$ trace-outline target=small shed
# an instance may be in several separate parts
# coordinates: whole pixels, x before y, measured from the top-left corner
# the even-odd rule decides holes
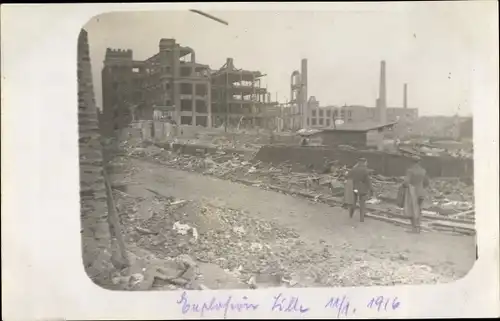
[[[377,146],[379,142],[383,142],[383,135],[384,131],[393,127],[398,122],[394,122],[382,124],[368,121],[370,122],[348,123],[343,124],[332,129],[323,129],[319,134],[322,138],[323,145],[332,146],[346,145],[358,148],[365,148],[369,146]]]
[[[321,135],[322,131],[323,130],[313,129],[302,129],[296,132],[301,137],[301,139],[307,139],[308,142],[307,145],[312,146],[319,146],[323,144]]]

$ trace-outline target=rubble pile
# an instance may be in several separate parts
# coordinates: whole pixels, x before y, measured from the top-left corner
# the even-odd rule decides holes
[[[307,168],[300,168],[296,165],[284,163],[277,165],[245,161],[243,157],[236,154],[233,155],[220,151],[218,155],[210,155],[203,157],[176,154],[154,146],[149,146],[148,148],[135,150],[134,155],[152,158],[168,166],[184,170],[192,171],[227,179],[252,181],[256,186],[265,187],[271,185],[294,190],[307,190],[317,194],[339,196],[343,194],[343,186],[347,167],[338,167],[332,166],[330,172],[325,174],[306,172]],[[473,209],[474,189],[473,185],[458,179],[440,178],[442,179],[432,179],[430,183],[428,202],[424,204],[424,209],[436,212],[441,215],[447,215]],[[372,179],[376,198],[388,203],[395,204],[399,187],[404,177],[385,177],[381,175],[374,175]]]
[[[244,212],[228,208],[221,200],[206,200],[198,202],[175,199],[151,190],[151,196],[135,197],[115,188],[115,201],[133,266],[113,274],[113,282],[117,289],[138,290],[157,290],[240,288],[262,288],[272,286],[301,287],[324,286],[358,286],[408,284],[450,281],[457,278],[451,270],[436,270],[428,266],[409,264],[408,258],[400,254],[395,257],[377,256],[377,250],[355,250],[347,243],[333,248],[323,242],[304,241],[296,231],[270,221],[256,219]],[[278,185],[297,191],[306,190],[318,194],[331,195],[343,190],[345,168],[332,167],[330,173],[293,172],[291,163],[276,165],[245,161],[241,156],[221,152],[216,155],[201,157],[181,155],[138,141],[129,141],[121,146],[122,151],[112,162],[121,164],[125,176],[130,179],[137,170],[128,160],[131,156],[162,163],[168,166],[234,180],[247,180],[266,189]],[[460,190],[460,182],[433,182],[433,188],[441,190],[448,188],[450,192],[445,194],[449,200]],[[373,176],[375,188],[397,187],[401,179]],[[466,195],[460,203],[473,198]],[[375,197],[372,204],[380,204]]]
[[[283,163],[278,165],[245,160],[241,155],[228,153],[221,150],[216,154],[212,155],[198,156],[185,155],[165,150],[154,145],[136,145],[126,144],[126,154],[143,159],[155,161],[169,167],[209,175],[242,183],[266,189],[270,189],[284,193],[301,195],[317,201],[335,198],[337,203],[342,202],[345,177],[348,168],[326,163],[324,168],[319,174],[306,167],[295,164]],[[442,178],[430,180],[429,196],[425,201],[423,207],[425,216],[432,219],[441,217],[445,218],[458,219],[460,223],[469,224],[466,230],[468,235],[473,232],[474,216],[473,187],[471,183],[457,179]],[[385,177],[381,175],[372,175],[374,191],[373,198],[367,202],[369,206],[377,205],[377,211],[385,212],[384,216],[402,217],[401,209],[396,206],[396,201],[398,189],[404,177]],[[462,227],[447,227],[445,229],[453,232],[457,230],[463,231]]]
[[[204,131],[206,132],[199,131],[190,137],[184,136],[178,136],[173,139],[174,142],[189,144],[200,144],[210,146],[216,146],[222,148],[234,148],[241,149],[258,150],[262,145],[270,143],[270,134],[267,132],[249,131],[241,130],[229,132],[219,131],[212,131],[214,132]]]
[[[149,199],[135,198],[117,191],[116,202],[119,207],[127,239],[131,246],[145,250],[144,260],[150,262],[147,268],[135,267],[136,271],[129,271],[125,276],[115,275],[115,282],[127,284],[128,289],[154,289],[173,290],[181,288],[207,289],[203,282],[211,276],[201,274],[198,267],[207,264],[217,265],[229,275],[239,280],[239,288],[261,288],[273,286],[299,287],[322,286],[359,286],[443,282],[454,279],[452,275],[444,276],[433,272],[431,268],[415,265],[409,266],[404,257],[385,259],[381,257],[374,260],[369,252],[353,250],[347,243],[337,248],[331,248],[323,242],[313,243],[304,242],[295,230],[283,227],[273,222],[256,219],[244,212],[228,208],[221,202],[207,200],[199,203],[156,196]],[[137,210],[146,204],[151,205],[151,217],[143,220]]]

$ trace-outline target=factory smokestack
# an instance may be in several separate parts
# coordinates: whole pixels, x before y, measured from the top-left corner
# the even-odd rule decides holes
[[[379,92],[378,106],[379,110],[379,119],[380,123],[386,123],[386,109],[387,105],[386,98],[386,65],[385,61],[381,61],[380,77]]]
[[[302,109],[303,115],[302,113],[303,119],[303,128],[307,128],[308,127],[307,122],[309,109],[308,106],[308,93],[307,89],[308,83],[307,59],[302,59],[301,64],[301,98]]]
[[[403,105],[404,109],[407,109],[408,108],[407,103],[407,85],[405,82],[404,87],[404,93],[403,93],[404,95],[403,100],[404,98]]]

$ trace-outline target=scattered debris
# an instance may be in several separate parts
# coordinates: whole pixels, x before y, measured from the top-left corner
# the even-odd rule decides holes
[[[331,249],[301,240],[295,230],[283,227],[271,222],[255,219],[243,212],[228,208],[222,201],[208,200],[201,202],[177,199],[150,189],[152,196],[147,198],[136,197],[115,189],[117,207],[125,229],[124,234],[128,243],[149,253],[136,260],[131,269],[113,277],[113,283],[117,286],[135,290],[159,289],[164,290],[195,289],[201,290],[227,288],[264,288],[268,286],[317,286],[386,285],[451,281],[456,278],[451,274],[443,275],[426,266],[408,266],[403,255],[389,262],[385,261],[379,267],[366,264],[368,253],[361,252],[355,264],[330,254]],[[249,161],[242,156],[221,151],[217,155],[201,156],[188,156],[164,150],[153,145],[143,146],[124,145],[128,155],[144,158],[172,167],[218,177],[268,189],[309,198],[314,201],[339,205],[347,168],[328,164],[330,170],[320,173],[308,172],[296,164],[266,164]],[[458,180],[432,180],[430,190],[431,202],[426,206],[422,223],[424,232],[430,230],[444,230],[465,234],[474,233],[473,188]],[[367,216],[404,226],[410,223],[403,217],[400,209],[392,205],[402,178],[391,178],[374,175],[373,180],[376,197],[367,201],[370,211]],[[129,178],[137,169],[128,166],[125,171]],[[117,157],[117,161],[126,164],[126,160]],[[140,213],[146,210],[150,215],[146,216]]]

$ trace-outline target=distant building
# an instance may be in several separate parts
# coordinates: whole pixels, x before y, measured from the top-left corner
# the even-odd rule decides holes
[[[352,123],[372,121],[373,122],[379,121],[379,114],[376,108],[357,105],[333,106],[329,106],[321,107],[313,95],[309,100],[309,111],[308,124],[310,128],[334,128],[334,121],[336,120],[345,123]],[[414,108],[406,108],[392,107],[386,109],[387,113],[387,122],[396,122],[406,120],[404,121],[412,122],[418,119],[418,109]]]
[[[411,132],[413,136],[417,136],[438,139],[451,139],[455,140],[460,139],[471,139],[473,134],[472,121],[472,117],[460,117],[457,115],[453,116],[425,116],[421,117],[411,125]]]
[[[472,139],[473,137],[473,121],[472,117],[471,117],[462,121],[459,125],[459,138],[462,139]]]

